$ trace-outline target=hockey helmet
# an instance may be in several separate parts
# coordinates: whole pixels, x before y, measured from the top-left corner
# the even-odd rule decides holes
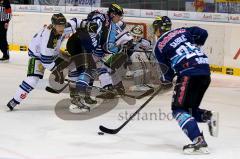
[[[165,16],[160,16],[156,17],[156,18],[152,25],[154,30],[154,32],[155,34],[157,30],[159,30],[164,33],[165,32],[172,30],[171,29],[172,23],[169,17]]]
[[[65,16],[61,13],[57,13],[59,14],[53,14],[52,18],[51,19],[52,24],[55,25],[66,25],[67,22]]]
[[[115,3],[112,3],[109,8],[108,10],[108,14],[113,13],[115,15],[123,16],[124,12],[123,13],[123,8],[119,5]]]

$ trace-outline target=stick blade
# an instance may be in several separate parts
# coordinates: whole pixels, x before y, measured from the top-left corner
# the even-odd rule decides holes
[[[47,86],[45,89],[47,92],[54,93],[54,94],[58,94],[60,93],[50,87]]]
[[[117,129],[110,129],[105,127],[101,125],[100,124],[99,129],[103,132],[109,134],[116,134],[120,131]]]
[[[154,92],[154,88],[152,88],[142,93],[136,92],[129,92],[125,94],[125,96],[136,99],[141,99],[147,96],[152,94]]]
[[[147,90],[146,92],[141,95],[137,97],[136,98],[136,99],[140,99],[152,94],[154,91],[153,87],[152,89]]]

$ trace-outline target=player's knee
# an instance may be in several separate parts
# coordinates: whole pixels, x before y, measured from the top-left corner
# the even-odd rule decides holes
[[[80,76],[80,72],[75,69],[76,70],[72,70],[68,72],[68,78],[72,81],[77,81],[79,76]]]
[[[184,111],[180,110],[173,110],[173,116],[177,121],[180,127],[183,128],[187,123],[188,122],[194,118],[188,113]]]
[[[86,88],[91,83],[92,79],[91,75],[86,72],[84,72],[80,74],[77,81],[76,80],[77,88],[81,89],[84,88]]]

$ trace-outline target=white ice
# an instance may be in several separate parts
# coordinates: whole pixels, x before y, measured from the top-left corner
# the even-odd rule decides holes
[[[205,96],[202,103],[202,107],[220,112],[220,130],[218,138],[214,138],[209,135],[206,124],[199,124],[202,130],[208,143],[211,154],[202,156],[187,156],[182,153],[182,146],[191,143],[177,125],[176,121],[164,119],[161,115],[162,120],[151,120],[144,115],[160,111],[166,114],[170,114],[171,92],[165,94],[161,94],[154,98],[144,110],[138,120],[136,119],[129,124],[116,135],[107,135],[101,136],[97,135],[99,125],[102,124],[111,128],[117,128],[123,121],[119,115],[124,115],[125,110],[129,113],[134,112],[147,98],[139,100],[136,105],[129,106],[122,99],[115,109],[101,116],[85,121],[69,121],[63,120],[57,117],[54,111],[55,104],[60,100],[69,97],[65,94],[56,95],[48,93],[44,89],[47,79],[43,80],[39,85],[17,109],[17,111],[11,112],[6,112],[6,104],[13,96],[19,84],[26,76],[28,58],[26,53],[11,53],[11,58],[10,63],[0,64],[0,128],[0,159],[101,159],[192,159],[227,159],[234,159],[239,158],[240,150],[240,77],[212,74],[212,83]],[[49,73],[47,71],[46,79]]]

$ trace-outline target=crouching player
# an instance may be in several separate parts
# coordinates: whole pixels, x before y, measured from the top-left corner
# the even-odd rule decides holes
[[[42,79],[46,68],[51,71],[54,71],[57,66],[65,60],[59,57],[61,53],[60,48],[65,36],[70,36],[67,34],[71,34],[80,24],[76,18],[73,18],[70,23],[67,23],[66,19],[63,14],[59,13],[60,14],[54,14],[51,19],[52,24],[45,26],[35,35],[30,43],[28,53],[30,58],[29,59],[27,77],[20,85],[16,92],[15,96],[8,102],[7,107],[12,111],[22,100],[26,98],[29,93],[37,86],[39,80]]]

